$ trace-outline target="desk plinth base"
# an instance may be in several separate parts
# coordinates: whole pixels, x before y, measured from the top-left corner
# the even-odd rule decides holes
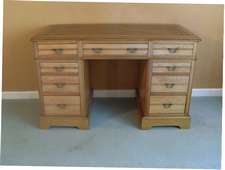
[[[89,129],[89,118],[87,117],[68,116],[41,116],[40,119],[40,128],[43,129],[47,129],[51,126],[65,126],[76,127],[80,129]]]
[[[160,117],[142,116],[140,122],[140,128],[143,129],[149,129],[153,127],[154,126],[176,126],[182,129],[186,129],[190,128],[191,119],[190,116],[185,116],[167,117]]]

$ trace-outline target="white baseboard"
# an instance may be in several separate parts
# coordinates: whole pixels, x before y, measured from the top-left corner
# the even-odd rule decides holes
[[[5,99],[38,99],[39,97],[38,91],[3,91],[2,94],[2,98]]]
[[[195,97],[211,96],[222,96],[222,88],[197,88],[199,89],[195,88],[197,89],[192,89],[192,96]]]
[[[93,96],[98,98],[109,97],[136,97],[135,90],[94,90],[94,92]],[[39,98],[38,91],[4,91],[2,95],[2,98],[5,99],[37,99]],[[212,96],[222,96],[222,89],[220,88],[202,88],[200,89],[193,89],[192,91],[192,95],[193,97]]]
[[[136,90],[94,90],[94,97],[134,97],[136,96],[135,91]],[[222,96],[222,89],[220,88],[201,88],[197,89],[192,89],[192,95],[193,97],[210,96]]]

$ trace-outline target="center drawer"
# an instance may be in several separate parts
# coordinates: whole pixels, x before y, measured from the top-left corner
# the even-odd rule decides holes
[[[45,114],[48,115],[80,115],[80,96],[44,96],[43,98]]]
[[[166,76],[162,75],[158,76],[154,75],[153,77],[152,75],[152,79],[151,92],[181,92],[186,93],[188,89],[189,76],[180,76],[174,75]]]
[[[83,54],[86,55],[147,55],[148,51],[148,44],[146,43],[102,43],[93,42],[89,43],[85,43],[83,46]]]

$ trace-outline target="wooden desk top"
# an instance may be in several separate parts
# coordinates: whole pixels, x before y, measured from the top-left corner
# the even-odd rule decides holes
[[[46,40],[144,40],[142,41],[151,40],[185,40],[200,41],[201,39],[197,36],[185,28],[179,25],[175,24],[61,24],[59,25],[51,25],[46,27],[39,33],[30,39],[33,41]]]

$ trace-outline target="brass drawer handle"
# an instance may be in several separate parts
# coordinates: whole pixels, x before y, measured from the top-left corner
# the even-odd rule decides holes
[[[101,53],[103,49],[101,48],[92,48],[92,51],[99,54],[100,53]]]
[[[56,83],[55,86],[56,84],[57,88],[62,88],[66,85],[63,83]]]
[[[166,88],[172,88],[176,85],[174,83],[165,83]]]
[[[63,52],[64,49],[58,48],[60,49],[52,49],[55,53],[59,55],[64,53]]]
[[[57,104],[57,108],[58,107],[61,109],[65,109],[66,105],[67,104]]]
[[[168,71],[175,71],[176,70],[176,66],[168,66],[166,67]]]
[[[135,48],[127,48],[127,51],[130,53],[134,53],[139,49]]]
[[[54,67],[57,72],[61,72],[66,68],[63,66],[58,66]]]
[[[170,103],[165,103],[167,104],[162,104],[164,108],[169,108],[173,105]]]
[[[179,48],[168,48],[169,53],[176,53],[178,49]]]

